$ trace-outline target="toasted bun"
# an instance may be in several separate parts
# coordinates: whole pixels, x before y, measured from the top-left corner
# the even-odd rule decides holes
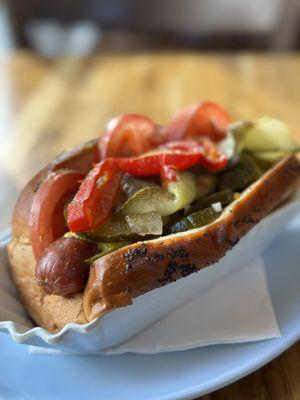
[[[96,261],[90,271],[89,280],[84,292],[70,297],[50,295],[37,285],[35,278],[35,262],[29,238],[28,222],[33,196],[40,182],[49,172],[63,168],[69,168],[85,172],[89,170],[96,159],[96,142],[94,141],[64,153],[36,175],[27,185],[20,196],[14,212],[12,239],[8,247],[13,279],[28,312],[37,324],[55,333],[70,322],[84,323],[112,309],[126,306],[132,303],[132,299],[153,289],[167,284],[216,262],[246,234],[255,224],[296,190],[300,174],[300,164],[296,157],[289,157],[283,160],[243,193],[240,198],[233,203],[224,211],[219,219],[206,227],[127,246]]]

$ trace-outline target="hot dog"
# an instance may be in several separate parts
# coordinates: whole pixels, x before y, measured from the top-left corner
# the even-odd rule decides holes
[[[251,165],[254,154],[244,152],[228,156],[221,151],[229,119],[218,106],[213,124],[208,125],[202,118],[212,118],[213,102],[204,107],[200,104],[191,108],[179,130],[176,122],[178,114],[165,130],[141,117],[138,131],[143,140],[132,146],[128,140],[136,116],[118,119],[100,141],[95,140],[62,154],[34,177],[23,190],[15,208],[12,227],[12,240],[8,247],[13,278],[26,308],[36,323],[51,331],[57,331],[70,322],[85,323],[116,308],[130,305],[135,297],[189,275],[218,261],[257,223],[291,195],[299,186],[300,162],[292,153],[292,147],[281,149],[283,153],[269,169]],[[75,171],[70,175],[82,174],[75,191],[64,205],[67,224],[59,230],[57,222],[46,231],[48,240],[40,239],[40,234],[33,233],[32,223],[38,214],[36,204],[45,192],[48,182],[58,177],[65,181],[61,171]],[[125,139],[126,153],[117,158],[118,147]],[[58,212],[59,202],[50,209],[53,219]],[[169,140],[176,125],[176,138]],[[41,230],[46,229],[44,216]],[[237,168],[247,165],[242,171]],[[71,232],[64,234],[68,227]]]
[[[38,261],[35,270],[37,283],[48,293],[56,294],[64,296],[72,295],[81,291],[85,288],[89,273],[89,269],[85,260],[91,257],[96,252],[95,245],[92,243],[72,237],[68,238],[60,237],[49,245]]]

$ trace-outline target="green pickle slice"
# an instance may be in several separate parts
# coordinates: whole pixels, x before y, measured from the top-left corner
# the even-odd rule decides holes
[[[208,196],[207,196],[193,204],[185,210],[184,214],[187,215],[211,206],[211,204],[216,203],[221,203],[222,206],[226,206],[232,202],[234,198],[234,194],[232,190],[230,189],[226,189],[219,192],[214,193]]]
[[[208,207],[204,209],[193,213],[185,217],[184,217],[167,228],[167,232],[172,234],[181,232],[186,231],[192,229],[199,228],[208,225],[219,217],[221,213],[216,211],[211,207]]]
[[[98,259],[110,253],[128,245],[133,244],[130,242],[120,242],[108,243],[104,243],[98,242],[97,245],[99,252],[92,257],[86,260],[86,262],[90,265],[91,265]]]
[[[224,172],[220,174],[219,183],[219,188],[222,190],[226,189],[230,189],[234,191],[238,191],[243,190],[248,187],[251,183],[260,178],[262,174],[262,170],[258,165],[253,157],[246,153],[242,153],[238,162],[235,166]]]
[[[194,175],[196,187],[196,200],[198,200],[214,192],[217,188],[217,176],[212,174],[196,174],[198,175]]]
[[[110,243],[113,242],[124,242],[137,240],[141,240],[141,237],[146,238],[160,236],[162,232],[163,225],[161,216],[156,213],[148,213],[144,214],[114,215],[103,225],[99,228],[92,231],[77,233],[76,236],[89,241]]]

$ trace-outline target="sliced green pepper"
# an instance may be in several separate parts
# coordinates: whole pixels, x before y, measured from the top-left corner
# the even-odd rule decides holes
[[[170,215],[192,203],[196,197],[196,188],[194,176],[189,172],[182,172],[177,174],[179,175],[179,180],[175,182],[171,181],[167,186],[167,188],[155,187],[147,187],[140,190],[128,199],[119,210],[119,214],[142,214],[152,212],[158,213],[159,215],[164,216]]]
[[[140,190],[149,187],[160,187],[159,184],[149,179],[145,179],[137,178],[132,175],[125,173],[122,178],[121,184],[122,190],[127,196],[128,197],[130,197]]]
[[[250,121],[239,121],[233,124],[229,127],[229,131],[234,137],[238,145],[239,151],[245,150],[254,154],[258,152],[282,152],[283,157],[290,152],[295,152],[298,146],[297,142],[292,137],[287,126],[281,121],[277,119],[268,117],[263,117],[258,119]]]

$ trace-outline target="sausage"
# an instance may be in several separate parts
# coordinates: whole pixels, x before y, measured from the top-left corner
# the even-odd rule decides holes
[[[65,296],[74,294],[83,290],[89,275],[89,267],[86,260],[96,253],[97,249],[95,245],[86,241],[72,237],[61,237],[49,245],[36,264],[36,270],[35,272],[38,285],[44,288],[47,293]]]

